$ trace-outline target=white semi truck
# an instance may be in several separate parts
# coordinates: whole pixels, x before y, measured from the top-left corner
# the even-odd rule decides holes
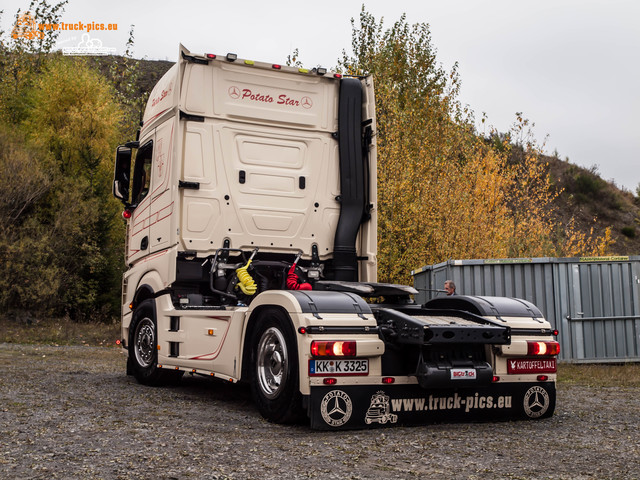
[[[127,224],[126,261],[122,295],[122,346],[128,357],[127,370],[141,383],[154,385],[175,381],[186,372],[233,382],[249,382],[258,411],[270,421],[285,423],[309,417],[312,429],[340,429],[470,418],[547,417],[554,413],[558,345],[551,327],[534,305],[519,299],[460,296],[437,298],[422,306],[413,302],[413,287],[376,283],[377,223],[375,102],[372,77],[347,77],[318,68],[310,70],[240,59],[235,55],[195,55],[180,46],[179,60],[154,87],[145,111],[138,139],[117,148],[113,192],[124,204]]]

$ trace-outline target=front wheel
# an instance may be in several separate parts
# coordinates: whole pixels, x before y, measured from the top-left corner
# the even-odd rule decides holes
[[[258,320],[259,324],[252,335],[251,386],[253,396],[259,411],[267,420],[277,423],[290,423],[298,420],[302,417],[301,406],[301,395],[299,391],[298,364],[297,350],[292,326],[290,320],[284,312],[276,309],[269,309],[262,312]]]
[[[139,383],[146,385],[158,385],[179,380],[183,372],[161,370],[157,365],[157,327],[154,301],[150,298],[140,303],[134,311],[130,329],[128,368]]]

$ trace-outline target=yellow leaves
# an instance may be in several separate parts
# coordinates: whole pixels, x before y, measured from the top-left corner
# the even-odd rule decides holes
[[[117,137],[121,113],[113,98],[113,91],[104,79],[88,67],[80,59],[59,58],[50,63],[36,81],[30,97],[31,106],[24,127],[30,139],[52,153],[57,167],[67,174],[78,175],[87,178],[93,178],[102,162],[105,173],[110,167],[112,153]]]
[[[576,230],[572,220],[567,229],[567,236],[558,256],[572,257],[583,256],[605,256],[610,254],[611,247],[615,242],[611,234],[611,227],[607,227],[603,236],[596,235],[592,226],[588,234]]]

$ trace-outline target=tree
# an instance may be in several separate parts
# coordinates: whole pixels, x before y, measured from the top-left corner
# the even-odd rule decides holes
[[[43,313],[92,316],[96,313],[119,313],[120,281],[123,268],[122,253],[124,226],[118,215],[121,206],[111,197],[112,158],[117,139],[122,137],[123,117],[135,102],[122,106],[112,85],[82,58],[66,57],[51,52],[57,36],[56,30],[34,32],[32,22],[58,24],[66,1],[51,5],[45,0],[32,0],[26,19],[18,10],[15,26],[9,38],[0,33],[0,309],[26,309]],[[135,66],[126,65],[119,70],[120,86],[126,94],[135,76]],[[132,31],[126,52],[133,47]],[[32,30],[19,31],[19,27],[25,25]]]
[[[14,26],[6,39],[5,32],[0,31],[0,89],[0,118],[10,124],[15,124],[22,120],[24,113],[24,104],[21,98],[31,86],[33,81],[42,69],[59,36],[59,31],[55,30],[40,31],[37,25],[42,24],[58,24],[68,0],[50,6],[46,0],[31,0],[28,8],[24,13],[19,9],[15,15]],[[23,25],[26,18],[29,25]]]
[[[409,25],[404,15],[388,29],[362,8],[359,25],[352,20],[352,57],[344,53],[338,68],[350,75],[373,75],[376,88],[379,232],[379,276],[382,281],[409,282],[411,269],[453,258],[489,258],[515,256],[547,255],[553,252],[569,251],[568,244],[576,246],[581,242],[573,240],[570,225],[568,235],[562,235],[550,208],[554,194],[533,145],[529,145],[524,163],[510,164],[508,160],[511,147],[508,135],[504,141],[487,140],[475,132],[473,111],[459,102],[460,80],[456,65],[448,72],[438,65],[428,26],[424,24]],[[584,237],[581,246],[591,253],[604,245]]]
[[[85,311],[101,306],[109,297],[113,305],[117,304],[120,274],[122,270],[121,251],[123,232],[122,222],[118,220],[119,206],[110,194],[113,151],[118,139],[121,114],[113,89],[106,80],[79,58],[58,57],[50,61],[28,96],[29,108],[23,127],[29,141],[47,153],[44,167],[55,173],[55,184],[37,212],[38,221],[55,234],[50,240],[56,251],[54,262],[65,275],[64,289],[59,293],[60,306],[70,311]]]

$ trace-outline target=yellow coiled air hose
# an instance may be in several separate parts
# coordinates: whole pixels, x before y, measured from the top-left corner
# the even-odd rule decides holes
[[[251,276],[248,272],[248,268],[253,260],[250,259],[245,266],[240,268],[236,269],[236,273],[239,280],[239,284],[238,285],[244,294],[248,295],[254,295],[257,290],[257,286],[255,282]]]

